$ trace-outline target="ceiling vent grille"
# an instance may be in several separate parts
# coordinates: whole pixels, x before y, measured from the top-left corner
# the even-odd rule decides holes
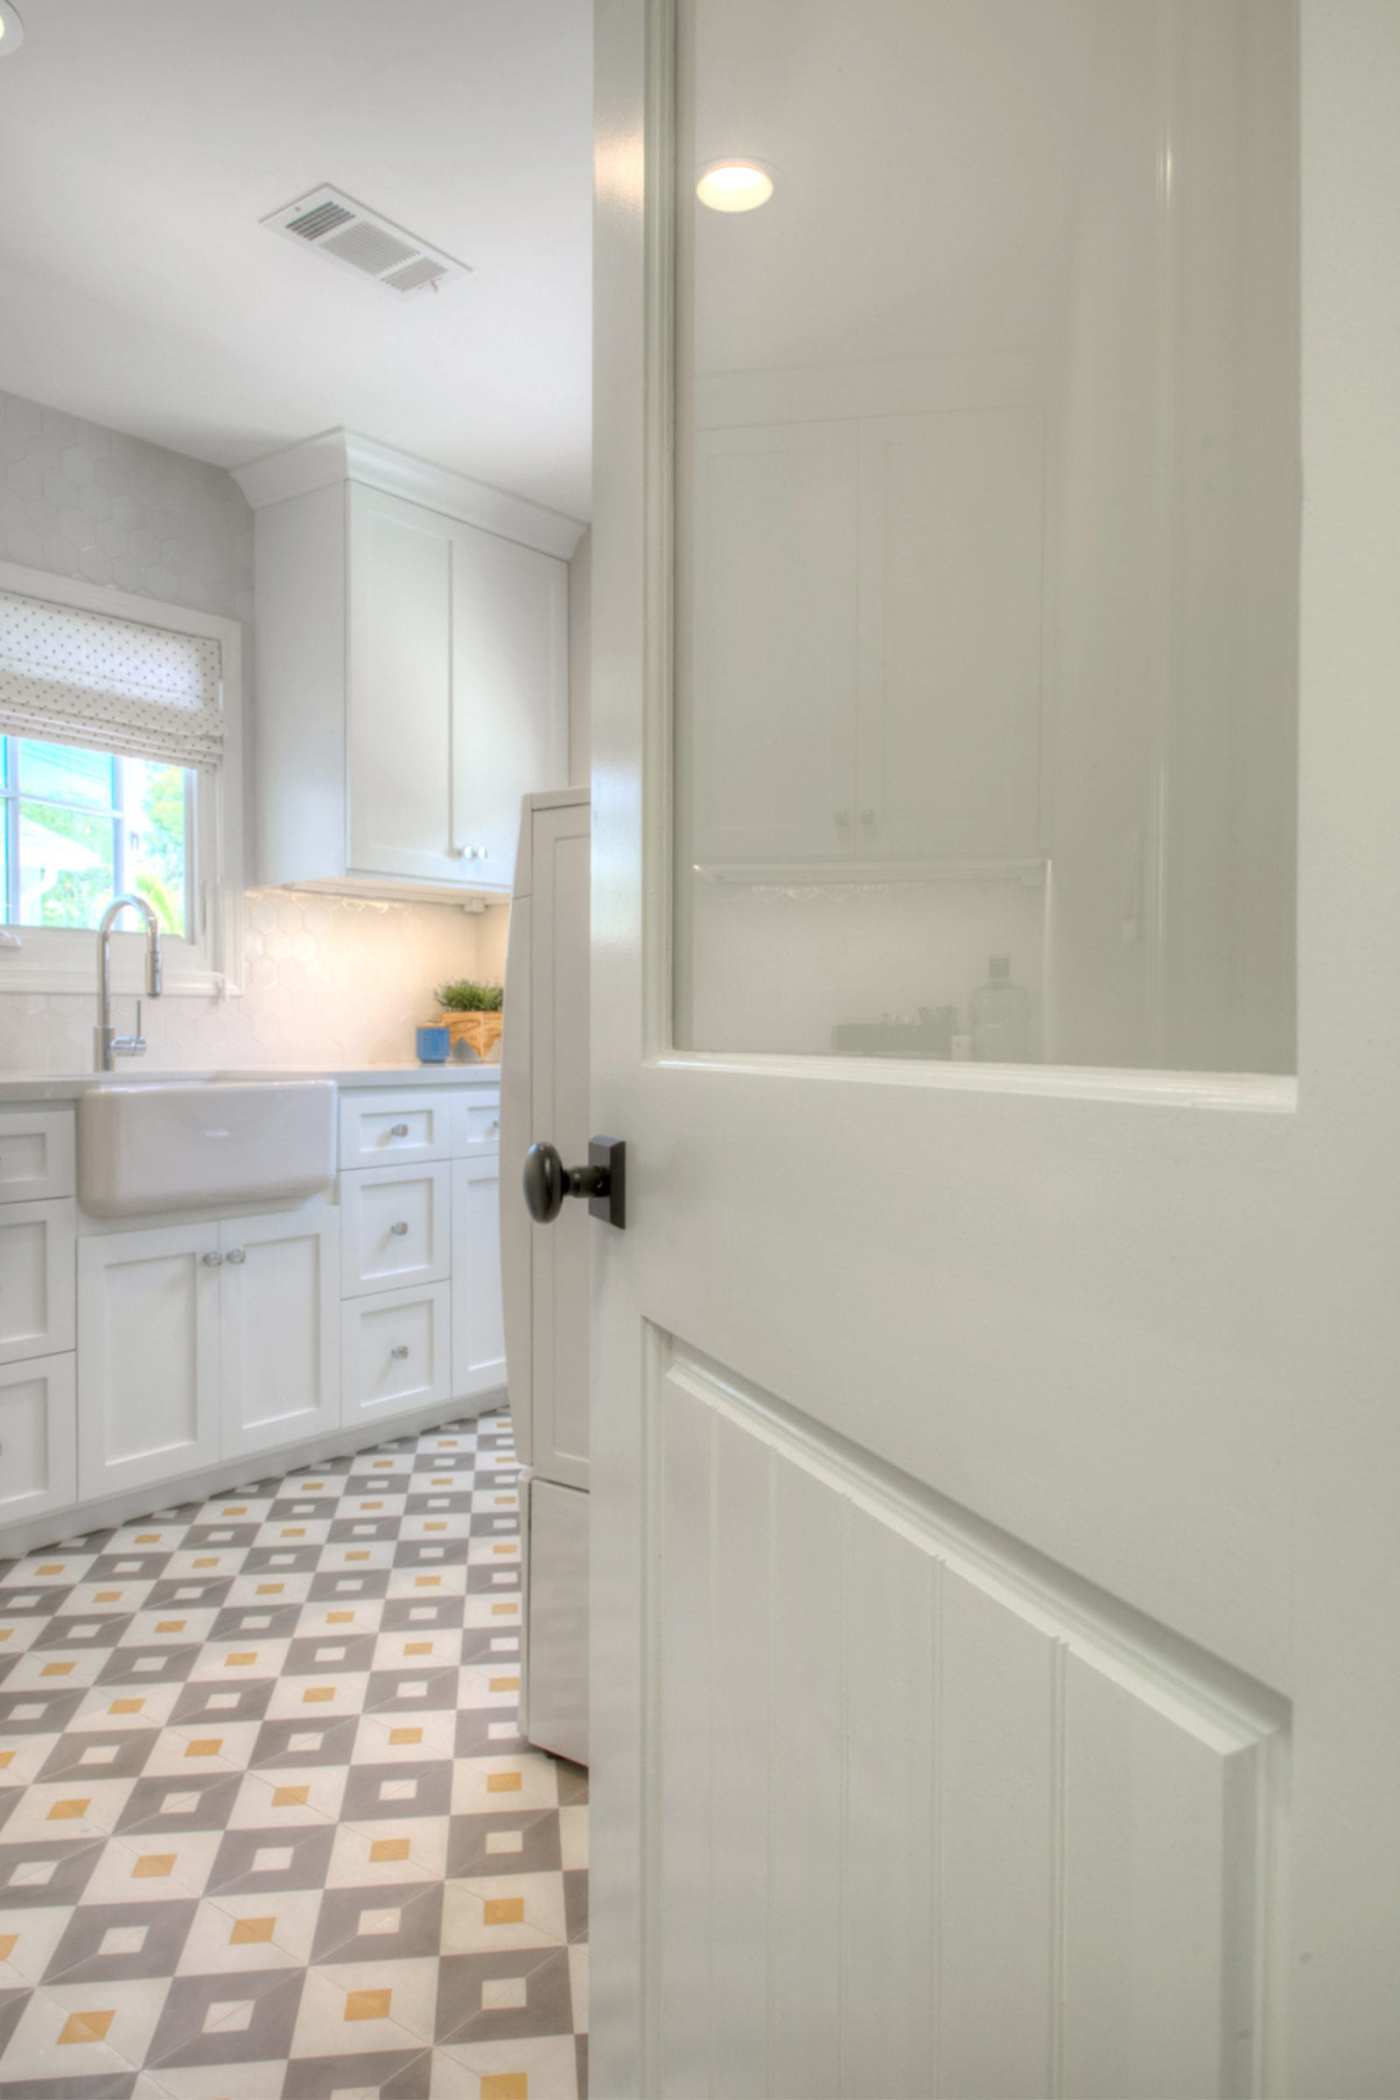
[[[398,296],[406,296],[431,286],[436,290],[448,278],[470,275],[470,267],[424,241],[341,192],[323,185],[267,216],[261,223],[382,284]]]

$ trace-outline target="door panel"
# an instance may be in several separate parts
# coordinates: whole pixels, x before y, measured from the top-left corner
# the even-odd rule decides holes
[[[567,570],[563,561],[462,523],[453,527],[453,654],[455,698],[452,747],[453,845],[481,883],[508,890],[512,880],[520,797],[564,785],[567,774]]]
[[[82,1238],[78,1252],[79,1491],[83,1499],[195,1470],[220,1456],[219,1281],[219,1226],[202,1224]]]
[[[1260,1928],[1281,1832],[1288,1736],[1287,1706],[946,1506],[910,1480],[857,1456],[798,1416],[657,1337],[648,1410],[654,1459],[647,1504],[656,1577],[649,1604],[656,1722],[643,1751],[656,1875],[649,1933],[657,1978],[649,2007],[660,2091],[695,2091],[709,2058],[718,2092],[911,2095],[1206,2095],[1267,2090],[1277,2047],[1277,1986]]]
[[[339,1214],[329,1209],[308,1216],[290,1213],[235,1219],[221,1227],[223,1455],[263,1449],[337,1427],[340,1419]]]
[[[472,1397],[504,1386],[506,1373],[501,1263],[501,1207],[499,1158],[491,1157],[459,1160],[452,1166],[452,1391],[455,1397]]]
[[[352,484],[347,488],[350,538],[349,861],[353,871],[461,882],[464,868],[452,851],[451,769],[453,746],[453,526],[448,520],[378,491]]]

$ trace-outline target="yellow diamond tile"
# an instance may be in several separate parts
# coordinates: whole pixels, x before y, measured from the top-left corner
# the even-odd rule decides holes
[[[115,2009],[96,2010],[76,2011],[69,2016],[58,2037],[59,2045],[103,2042],[115,2017]]]
[[[354,1989],[347,1994],[344,2016],[345,2021],[378,2020],[388,2018],[392,1999],[392,1990],[385,1988],[369,1989]]]

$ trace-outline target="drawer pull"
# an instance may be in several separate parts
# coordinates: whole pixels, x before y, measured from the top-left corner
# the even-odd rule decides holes
[[[389,1135],[394,1138],[407,1137],[410,1133],[410,1125],[404,1121],[390,1127]]]
[[[390,1230],[392,1236],[406,1236],[410,1229],[409,1224],[405,1221],[397,1221],[391,1225]]]
[[[246,1250],[240,1247],[229,1250],[224,1258],[229,1265],[240,1266],[246,1263]]]
[[[409,1346],[405,1344],[398,1344],[391,1348],[390,1355],[393,1360],[406,1360],[410,1354]]]
[[[223,1265],[224,1256],[220,1253],[211,1251],[204,1254],[201,1258],[203,1265],[212,1269]]]

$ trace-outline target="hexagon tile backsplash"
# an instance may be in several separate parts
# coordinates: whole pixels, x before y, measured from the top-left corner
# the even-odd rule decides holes
[[[330,897],[279,891],[254,891],[247,896],[244,992],[225,1001],[175,994],[143,1006],[148,1067],[189,1070],[223,1066],[318,1065],[331,1068],[414,1062],[414,1027],[435,1016],[434,988],[447,978],[480,974],[499,981],[507,906],[492,906],[481,917],[469,917],[452,907]],[[0,994],[0,1072],[79,1072],[90,1068],[93,994]],[[138,973],[130,967],[130,990],[120,978],[115,1010],[119,1027],[130,1028]]]

